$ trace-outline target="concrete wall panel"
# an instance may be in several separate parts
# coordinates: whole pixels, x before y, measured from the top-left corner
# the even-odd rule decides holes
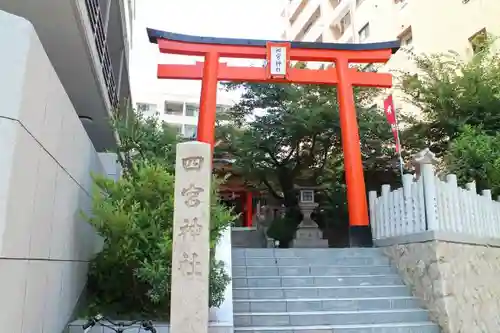
[[[90,195],[92,184],[90,172],[118,177],[117,168],[111,165],[112,156],[107,156],[108,164],[105,170],[35,32],[32,25],[24,19],[0,11],[0,43],[10,46],[0,53],[0,96],[4,106],[0,109],[0,296],[0,332],[19,333],[57,333],[62,331],[66,325],[85,284],[88,265],[100,240],[95,231],[80,215],[81,210],[89,212],[91,205]]]

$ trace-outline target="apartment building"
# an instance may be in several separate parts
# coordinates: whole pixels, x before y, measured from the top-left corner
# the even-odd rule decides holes
[[[131,37],[136,4],[134,0],[0,0],[0,10],[7,12],[26,19],[32,24],[47,55],[97,151],[103,151],[114,146],[117,137],[109,125],[109,114],[122,102],[131,98],[129,75],[129,53],[131,46]]]
[[[285,27],[282,38],[289,40],[347,43],[367,43],[399,39],[403,47],[412,49],[415,53],[434,53],[452,50],[465,57],[469,57],[475,52],[474,37],[486,33],[500,36],[500,1],[496,0],[289,0],[282,12]],[[405,53],[400,51],[384,66],[379,70],[383,71],[402,70],[415,70],[414,66]],[[412,109],[407,105],[403,105],[398,91],[393,90],[397,108]]]
[[[176,128],[179,134],[188,138],[192,138],[196,137],[198,117],[199,113],[199,96],[189,95],[158,94],[155,96],[151,96],[148,98],[144,98],[149,102],[139,101],[136,104],[136,109],[142,112],[147,116],[158,114],[160,119],[165,122]],[[219,98],[219,102],[217,106],[217,113],[223,112],[233,104],[230,101]]]
[[[495,34],[500,33],[500,24],[497,19],[500,12],[500,2],[496,0],[445,0],[439,1],[427,0],[289,0],[282,13],[285,23],[285,30],[282,37],[289,40],[356,43],[373,42],[400,39],[403,46],[410,44],[421,52],[438,52],[453,50],[463,54],[473,52],[470,40],[475,34],[485,31]]]

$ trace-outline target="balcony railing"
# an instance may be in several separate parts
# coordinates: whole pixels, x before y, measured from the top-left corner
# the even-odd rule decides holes
[[[321,15],[321,11],[319,6],[318,6],[311,15],[310,17],[306,22],[303,27],[298,33],[293,40],[302,41],[304,38],[318,21],[319,21]]]
[[[115,78],[113,73],[112,66],[106,41],[106,35],[104,29],[104,25],[102,20],[101,11],[98,0],[86,0],[85,3],[94,38],[95,45],[97,50],[102,72],[105,82],[110,103],[114,107],[118,107],[118,98]]]
[[[288,5],[288,12],[290,24],[293,25],[293,24],[298,17],[309,1],[310,0],[291,0]]]
[[[329,22],[331,31],[334,36],[334,39],[337,40],[341,39],[345,33],[351,26],[350,8],[350,1],[338,1],[337,5],[334,8],[333,12],[331,12],[324,18],[325,22]]]
[[[335,40],[335,41],[339,41],[344,35],[348,30],[351,30],[351,25],[350,23],[347,25],[340,23],[330,27],[333,36]]]

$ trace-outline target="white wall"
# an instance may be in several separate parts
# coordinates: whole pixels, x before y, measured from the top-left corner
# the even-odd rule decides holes
[[[100,162],[103,167],[104,173],[105,174],[110,178],[116,180],[120,177],[122,170],[117,157],[116,153],[98,153],[98,157]]]
[[[470,55],[472,51],[468,39],[482,28],[486,28],[489,32],[497,35],[500,34],[500,25],[498,21],[498,17],[500,13],[500,2],[497,0],[471,0],[466,4],[462,4],[462,1],[454,1],[448,0],[442,1],[423,0],[414,2],[410,1],[408,5],[412,15],[409,22],[412,26],[415,45],[418,51],[427,52],[444,52],[449,50],[453,50],[465,55]]]
[[[225,290],[224,296],[224,300],[219,308],[214,309],[215,313],[215,321],[221,325],[226,325],[233,328],[233,304],[232,281],[232,256],[231,227],[227,227],[223,232],[221,238],[218,243],[216,247],[215,258],[224,262],[224,266],[227,274],[231,277],[231,280],[227,286]]]
[[[81,219],[80,210],[88,211],[90,207],[90,191],[92,182],[89,172],[103,173],[103,167],[74,109],[31,24],[26,20],[0,11],[0,44],[5,46],[0,54],[0,98],[2,105],[0,112],[0,325],[0,332],[19,333],[57,333],[62,331],[68,321],[86,280],[87,263],[94,253],[97,238],[91,226]]]

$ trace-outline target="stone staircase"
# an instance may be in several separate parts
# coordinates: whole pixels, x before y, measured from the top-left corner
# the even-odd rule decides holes
[[[430,322],[427,311],[420,308],[418,300],[412,296],[409,288],[403,284],[395,269],[391,267],[388,260],[377,248],[353,248],[351,249],[233,249],[233,287],[234,329],[235,333],[255,332],[262,333],[317,333],[324,332],[347,333],[440,333],[438,326]]]

